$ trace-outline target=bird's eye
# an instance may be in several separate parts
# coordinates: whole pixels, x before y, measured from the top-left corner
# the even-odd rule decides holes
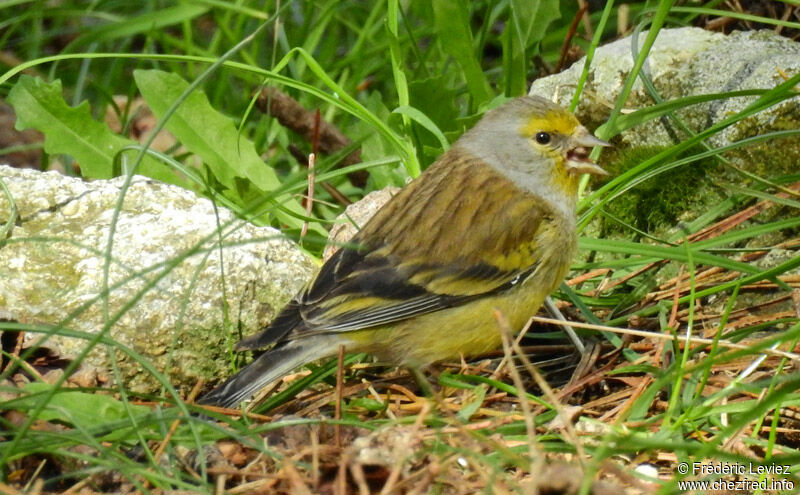
[[[548,144],[551,140],[551,136],[548,132],[540,131],[535,135],[535,139],[538,144],[544,145]]]

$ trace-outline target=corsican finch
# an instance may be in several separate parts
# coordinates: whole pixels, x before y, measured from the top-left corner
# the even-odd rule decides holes
[[[352,248],[343,247],[324,264],[314,281],[286,306],[264,331],[240,341],[237,350],[273,347],[199,401],[229,407],[249,398],[258,390],[304,363],[335,355],[342,344],[350,352],[369,352],[389,362],[416,367],[447,359],[478,355],[499,347],[502,339],[494,314],[495,308],[505,315],[513,329],[520,329],[565,276],[576,247],[575,211],[579,179],[583,173],[602,174],[606,172],[588,159],[588,147],[608,144],[591,135],[570,112],[544,99],[530,96],[515,99],[491,111],[422,174],[393,197],[352,239]]]

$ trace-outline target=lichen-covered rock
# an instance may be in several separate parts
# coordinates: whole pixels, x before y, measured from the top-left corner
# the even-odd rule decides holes
[[[726,93],[743,90],[771,90],[800,72],[800,43],[768,31],[736,32],[726,35],[691,27],[660,30],[642,71],[652,80],[658,96],[665,101],[701,95]],[[749,185],[750,177],[721,164],[716,158],[707,158],[686,164],[640,183],[603,205],[604,214],[596,217],[582,233],[586,237],[623,238],[646,244],[664,244],[654,238],[679,243],[688,232],[685,228],[701,216],[730,200],[730,209],[717,215],[732,214],[739,206],[737,188]],[[636,56],[632,48],[634,37],[627,37],[596,49],[576,113],[580,121],[593,129],[606,121],[630,75]],[[613,148],[604,148],[599,161],[614,177],[690,136],[671,117],[663,116],[628,129],[612,139]],[[735,166],[768,179],[800,172],[800,136],[766,140],[727,151],[722,156]],[[800,127],[800,96],[792,96],[753,115],[740,119],[704,141],[711,149],[726,146],[746,138]],[[732,98],[721,98],[676,109],[675,114],[695,134],[735,116],[760,97],[754,94]],[[796,256],[796,251],[781,248],[781,243],[796,236],[795,230],[783,229],[726,246],[769,250],[765,257],[749,263],[761,269],[771,268]],[[585,63],[584,57],[562,73],[537,80],[531,86],[530,93],[552,99],[565,106],[570,104]],[[642,293],[654,289],[677,276],[682,271],[678,263],[668,263],[646,278],[634,279],[630,289]],[[752,308],[769,302],[769,313],[793,309],[791,300],[777,305],[764,293],[739,293],[736,308]],[[624,106],[625,113],[656,105],[656,101],[638,77]],[[793,208],[776,205],[748,222],[761,223],[795,215]],[[710,296],[704,305],[710,314],[726,312],[728,297]],[[582,253],[597,262],[628,256],[623,254],[599,251]],[[700,153],[702,147],[698,146],[673,160]],[[648,32],[639,34],[638,45],[643,44]],[[629,225],[654,237],[640,236]],[[783,275],[799,273],[796,269]]]
[[[315,264],[275,229],[255,226],[237,219],[231,212],[178,187],[135,176],[119,206],[124,178],[88,182],[51,172],[44,173],[0,166],[0,178],[6,183],[20,212],[9,238],[0,247],[0,314],[24,323],[62,326],[95,334],[100,332],[145,356],[176,385],[191,386],[201,377],[228,375],[228,351],[241,333],[247,335],[265,326],[282,306],[303,287],[315,271]],[[155,392],[161,386],[133,359],[118,352],[119,364],[126,385],[138,392]],[[44,344],[66,358],[75,357],[84,349],[87,341],[59,336],[57,331]],[[102,369],[109,369],[109,353],[101,345],[91,351],[84,363]],[[0,193],[0,220],[10,218],[10,201]],[[27,334],[29,340],[41,335]]]
[[[800,73],[800,44],[770,31],[735,32],[727,36],[692,27],[660,30],[643,71],[649,74],[659,95],[665,100],[691,96],[755,89],[771,89],[785,81],[785,77]],[[580,120],[593,128],[606,120],[633,67],[632,36],[598,48],[593,59],[582,98],[576,112]],[[749,171],[769,177],[797,170],[800,162],[800,138],[796,136],[786,139],[770,140],[738,149],[726,155],[737,165]],[[800,95],[783,101],[757,114],[741,120],[707,140],[712,147],[719,147],[749,137],[775,131],[800,128]],[[736,114],[756,100],[758,96],[753,95],[698,103],[675,112],[693,132],[699,132]],[[658,118],[626,131],[614,142],[618,149],[667,146],[688,136],[668,118]],[[566,107],[572,98],[585,61],[581,59],[562,73],[535,81],[529,93],[555,99]],[[634,110],[654,105],[654,101],[638,78],[624,108]],[[639,46],[648,34],[644,32],[639,35]]]

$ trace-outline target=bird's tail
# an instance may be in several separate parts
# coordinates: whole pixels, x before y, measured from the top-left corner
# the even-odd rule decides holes
[[[329,343],[316,338],[310,338],[299,341],[294,341],[272,348],[198,400],[199,404],[212,405],[229,408],[236,407],[241,402],[252,397],[258,390],[303,364],[335,354],[335,347],[331,353]]]

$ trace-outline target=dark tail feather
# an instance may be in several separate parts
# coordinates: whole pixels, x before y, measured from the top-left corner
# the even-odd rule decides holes
[[[263,354],[236,374],[196,401],[200,404],[212,405],[229,408],[236,407],[241,402],[250,398],[263,387],[305,363],[327,356],[325,343],[316,341],[309,338],[307,342],[299,343],[295,341],[272,349]]]

